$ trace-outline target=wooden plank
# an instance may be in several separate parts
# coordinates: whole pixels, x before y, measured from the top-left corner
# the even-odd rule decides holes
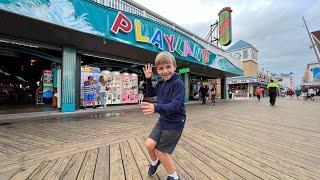
[[[158,176],[152,177],[151,178],[148,174],[149,162],[143,151],[140,147],[136,139],[129,139],[128,142],[132,152],[136,161],[136,163],[138,167],[142,177],[143,180],[148,179],[146,180],[155,179],[159,179]]]
[[[58,180],[62,174],[66,167],[70,161],[72,157],[72,155],[68,155],[70,156],[67,156],[57,159],[55,164],[54,165],[45,176],[43,179],[46,180]]]
[[[232,139],[236,137],[238,142],[245,143],[256,147],[264,151],[272,156],[276,157],[276,156],[283,160],[287,161],[297,166],[301,166],[311,171],[316,173],[320,173],[320,164],[313,162],[302,157],[303,155],[300,154],[289,152],[289,150],[283,150],[286,148],[281,148],[276,145],[265,140],[262,140],[254,137],[253,135],[251,136],[236,132],[233,132],[237,130],[235,130],[229,132],[224,136]],[[202,125],[198,127],[208,132],[213,131],[208,129],[207,130],[207,126]],[[220,134],[224,132],[222,130],[214,129],[215,133]]]
[[[72,179],[76,179],[76,178],[78,174],[84,159],[86,152],[82,152],[82,153],[75,154],[71,159],[59,179],[63,179],[67,180]]]
[[[247,124],[235,123],[231,120],[227,122],[221,121],[217,121],[223,128],[234,129],[235,129],[235,132],[241,132],[241,134],[249,136],[249,137],[254,135],[255,139],[259,139],[258,140],[267,142],[268,144],[272,144],[273,147],[280,147],[280,149],[287,150],[290,152],[297,152],[298,154],[302,154],[306,155],[313,154],[317,156],[311,157],[312,160],[316,159],[319,160],[320,158],[318,157],[320,154],[320,149],[319,145],[315,147],[315,143],[309,144],[305,143],[303,143],[307,141],[304,139],[310,139],[310,137],[302,139],[297,141],[295,137],[292,133],[288,134],[287,134],[283,131],[286,129],[282,129],[278,131],[277,130],[273,131],[267,131],[262,127],[251,127]]]
[[[200,179],[204,180],[206,179],[210,179],[210,178],[197,168],[193,162],[188,161],[186,158],[179,153],[175,151],[176,152],[173,152],[172,156],[175,162],[181,166],[192,178],[193,179]]]
[[[19,170],[16,174],[11,177],[10,180],[20,180],[25,179],[41,164],[36,164],[34,165],[28,166],[27,168],[23,168]]]
[[[174,152],[179,154],[182,157],[191,163],[204,174],[210,179],[218,179],[225,180],[227,179],[218,172],[214,169],[209,166],[205,163],[198,159],[199,158],[190,153],[186,150],[179,146],[178,146],[175,150]]]
[[[30,145],[34,147],[42,147],[47,146],[47,143],[42,143],[38,141],[20,136],[6,132],[2,131],[2,128],[0,131],[0,136],[2,137],[16,141],[25,143]]]
[[[140,148],[144,154],[148,161],[148,166],[151,163],[151,159],[149,154],[145,145],[145,138],[144,138],[141,136],[137,137],[136,136],[136,140]],[[166,179],[167,177],[167,173],[162,165],[161,164],[158,168],[156,173],[159,179]],[[147,174],[148,172],[149,167],[146,167],[148,168],[143,171],[142,169],[141,171],[143,175],[143,172]]]
[[[79,173],[77,177],[78,180],[92,180],[93,178],[95,166],[97,158],[98,151],[97,147],[96,149],[94,149],[87,151],[86,156],[83,162]]]
[[[125,174],[122,162],[122,159],[119,144],[117,143],[110,145],[110,180],[116,180],[125,179]]]
[[[34,140],[32,141],[40,142],[44,144],[49,144],[49,145],[53,144],[57,144],[62,142],[51,139],[45,138],[31,134],[30,134],[24,131],[27,131],[25,130],[19,130],[15,129],[11,129],[9,130],[1,130],[4,132],[11,135],[11,134],[13,135],[20,136],[24,138]],[[28,132],[30,132],[29,130]]]
[[[110,179],[109,175],[110,175],[109,169],[110,167],[110,147],[108,146],[103,146],[98,149],[98,154],[96,166],[94,174],[94,180],[103,180]]]
[[[102,138],[96,139],[90,141],[86,141],[81,143],[69,144],[62,145],[60,144],[56,146],[54,146],[50,148],[41,148],[39,149],[21,153],[6,157],[1,156],[0,159],[0,173],[8,171],[11,169],[15,169],[21,167],[21,159],[23,159],[24,160],[23,165],[26,166],[29,164],[34,164],[34,163],[47,161],[59,158],[68,155],[72,154],[77,153],[91,149],[96,148],[114,143],[120,141],[124,138],[125,138],[131,135],[125,134],[122,136],[124,137],[120,136],[109,137],[107,142],[106,138]]]
[[[19,167],[18,169],[14,169],[3,173],[0,173],[0,179],[3,180],[7,180],[11,179],[12,176],[17,173],[20,169]]]
[[[3,137],[0,136],[0,143],[2,143],[8,146],[10,146],[14,148],[20,150],[18,151],[23,151],[28,150],[36,147],[31,145],[30,145],[23,142],[21,142],[10,139]]]
[[[250,158],[260,162],[269,166],[283,173],[295,178],[302,179],[306,179],[311,178],[316,179],[320,178],[320,175],[318,175],[298,166],[294,166],[293,164],[289,163],[271,155],[266,152],[263,152],[259,149],[254,146],[249,145],[245,144],[239,143],[239,141],[233,141],[224,139],[216,135],[205,132],[200,132],[208,139],[215,142],[220,145],[227,147],[231,150],[238,153],[245,154]],[[202,130],[198,130],[196,131],[200,131]]]
[[[22,152],[22,150],[20,149],[15,148],[17,147],[13,147],[7,144],[1,143],[0,141],[0,152],[2,152],[2,153],[7,155],[14,154],[19,153],[17,152]]]
[[[30,180],[39,179],[43,179],[44,177],[54,165],[56,162],[56,160],[54,160],[50,161],[44,162],[39,165],[36,170],[35,169],[31,175],[30,173],[30,176],[26,179]]]
[[[227,164],[221,164],[213,159],[215,157],[212,157],[208,154],[204,153],[182,140],[180,140],[179,145],[179,147],[183,148],[197,158],[203,162],[207,163],[205,164],[207,165],[214,169],[222,175],[228,179],[239,179],[237,180],[244,179],[244,178],[240,176],[231,170],[226,167]]]
[[[178,162],[177,162],[173,159],[172,158],[174,165],[175,163],[176,171],[179,175],[181,178],[182,179],[192,179],[192,177],[181,167],[183,166],[180,166]],[[163,166],[164,165],[160,165],[158,168],[158,169],[157,173],[160,179],[166,179],[168,175],[166,171]],[[146,137],[140,137],[140,144],[141,142],[140,146],[145,148],[141,148],[144,149],[146,153],[144,154],[148,154],[147,150],[144,146]],[[137,140],[139,138],[138,136]]]
[[[142,180],[141,174],[137,165],[136,162],[135,158],[132,153],[127,141],[124,141],[119,143],[120,147],[120,151],[122,156],[122,160],[124,168],[126,179],[131,180]]]
[[[221,147],[215,144],[213,144],[209,141],[199,136],[193,135],[196,133],[194,132],[192,133],[188,133],[187,138],[188,136],[188,139],[193,141],[205,147],[207,147],[206,149],[216,153],[217,154],[245,169],[250,172],[263,179],[276,179],[276,177],[272,175],[274,174],[269,174],[271,170],[269,166],[265,165],[263,166],[259,166],[255,165],[259,162],[252,161],[254,160],[248,158],[243,155],[233,152],[228,152],[224,151],[227,149],[220,149]]]

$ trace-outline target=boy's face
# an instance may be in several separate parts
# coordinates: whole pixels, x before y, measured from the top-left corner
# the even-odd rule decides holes
[[[172,61],[171,63],[162,64],[157,66],[157,72],[160,76],[161,77],[165,80],[169,80],[173,75],[176,69],[177,68],[173,65]]]

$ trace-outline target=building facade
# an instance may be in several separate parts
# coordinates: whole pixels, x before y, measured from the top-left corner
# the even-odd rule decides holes
[[[248,43],[242,40],[240,40],[228,49],[226,50],[229,54],[230,58],[232,58],[238,61],[242,62],[244,74],[244,76],[238,76],[227,78],[227,83],[226,93],[228,94],[228,98],[235,98],[233,99],[242,98],[249,98],[255,96],[255,91],[257,87],[261,87],[265,89],[267,85],[268,81],[264,72],[259,71],[258,62],[258,51],[255,47]]]
[[[224,92],[225,84],[225,78],[238,75],[243,75],[242,64],[228,56],[228,53],[187,30],[132,1],[110,0],[106,1],[82,0],[40,1],[36,0],[24,1],[15,0],[11,1],[0,0],[0,15],[2,19],[0,23],[0,54],[2,61],[0,74],[2,82],[1,89],[10,94],[5,102],[10,103],[10,99],[24,99],[14,91],[23,91],[30,100],[29,104],[36,100],[39,104],[49,105],[55,101],[55,106],[63,112],[74,111],[82,107],[86,97],[83,91],[89,87],[87,82],[91,78],[96,85],[101,77],[110,84],[108,95],[106,100],[112,104],[133,103],[136,96],[138,82],[143,79],[142,68],[144,64],[152,62],[159,51],[168,51],[173,54],[177,61],[177,69],[181,70],[186,90],[185,102],[193,95],[193,87],[198,88],[198,82],[204,79],[221,79],[221,91]],[[90,99],[94,102],[99,100],[99,95],[97,94]],[[155,74],[154,82],[159,80]],[[220,96],[225,99],[224,94]]]

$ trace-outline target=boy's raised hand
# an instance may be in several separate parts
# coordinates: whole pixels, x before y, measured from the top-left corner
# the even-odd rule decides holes
[[[150,103],[146,102],[141,102],[141,108],[143,111],[144,115],[146,115],[154,113],[154,105]]]
[[[151,78],[153,74],[152,71],[152,65],[149,63],[144,66],[146,67],[143,67],[143,69],[145,76],[147,79]]]

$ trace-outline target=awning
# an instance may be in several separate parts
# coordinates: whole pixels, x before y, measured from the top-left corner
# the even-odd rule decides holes
[[[301,83],[301,86],[306,87],[320,87],[320,81],[313,81],[311,82],[305,82]]]

